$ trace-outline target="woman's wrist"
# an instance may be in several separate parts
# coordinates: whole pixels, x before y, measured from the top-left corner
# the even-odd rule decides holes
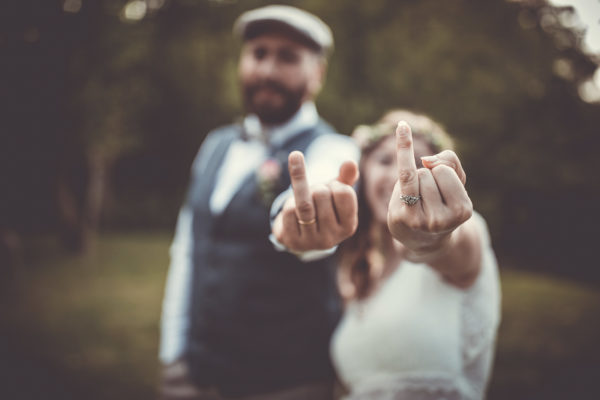
[[[439,235],[428,241],[420,241],[414,246],[406,246],[406,255],[407,259],[413,262],[428,263],[434,262],[438,259],[443,257],[446,252],[452,247],[455,240],[456,230]]]
[[[448,281],[454,285],[461,288],[468,288],[475,280],[479,273],[481,265],[481,240],[477,229],[472,220],[468,220],[453,231],[451,236],[445,246],[435,253],[431,255],[429,261],[424,261],[429,265],[436,270]]]

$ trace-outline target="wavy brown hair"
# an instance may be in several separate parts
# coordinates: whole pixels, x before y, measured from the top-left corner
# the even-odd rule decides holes
[[[373,222],[373,215],[367,202],[364,190],[364,182],[359,181],[357,193],[358,203],[358,226],[354,235],[340,245],[340,267],[338,271],[338,279],[341,295],[347,301],[354,299],[363,299],[369,296],[383,268],[384,261],[383,254],[383,247],[385,240],[385,235],[390,235],[387,226],[378,228]],[[361,149],[361,159],[359,165],[361,180],[366,176],[364,169],[365,161],[384,139],[394,133],[398,122],[404,120],[410,125],[413,133],[413,138],[424,140],[433,155],[447,149],[454,149],[453,141],[440,124],[423,114],[403,109],[395,109],[387,112],[376,124],[369,126],[362,125],[356,128],[352,135],[357,141]],[[416,160],[419,167],[421,160]]]

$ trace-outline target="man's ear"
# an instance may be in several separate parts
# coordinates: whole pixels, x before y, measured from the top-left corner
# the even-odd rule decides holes
[[[322,88],[325,82],[327,69],[327,62],[325,58],[320,56],[315,60],[314,73],[309,82],[309,86],[308,87],[311,98],[315,98],[318,94]]]

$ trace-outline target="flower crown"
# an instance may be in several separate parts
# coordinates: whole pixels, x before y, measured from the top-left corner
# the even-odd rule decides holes
[[[425,116],[414,121],[407,121],[411,127],[413,137],[422,138],[437,154],[443,150],[454,148],[453,141],[445,131],[436,123]],[[386,121],[371,125],[360,125],[356,127],[352,134],[352,138],[355,140],[362,152],[368,150],[382,139],[395,133],[396,125]]]

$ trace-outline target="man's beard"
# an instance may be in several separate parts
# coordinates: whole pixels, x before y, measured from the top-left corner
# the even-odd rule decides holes
[[[299,109],[306,92],[306,87],[305,85],[295,90],[291,90],[274,81],[269,80],[253,84],[247,84],[243,86],[243,93],[245,105],[248,112],[256,114],[262,123],[268,125],[274,125],[283,123],[290,119]],[[255,94],[263,89],[269,89],[281,95],[283,99],[283,103],[277,106],[269,103],[258,103],[254,101]]]

